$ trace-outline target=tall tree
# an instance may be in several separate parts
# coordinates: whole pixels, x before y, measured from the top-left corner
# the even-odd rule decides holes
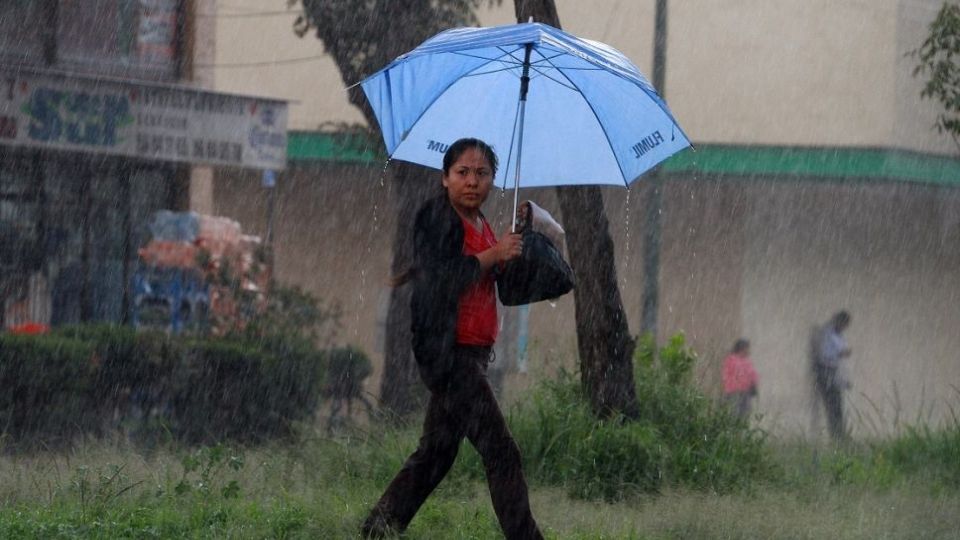
[[[378,123],[359,86],[351,86],[435,34],[450,27],[478,25],[475,9],[499,0],[289,0],[288,5],[302,4],[303,13],[295,23],[294,30],[301,36],[313,30],[335,62],[348,92],[349,101],[362,112],[370,129],[375,135],[378,131]],[[381,382],[381,406],[401,419],[420,408],[426,395],[420,383],[411,349],[409,302],[411,292],[408,284],[392,290],[388,311],[383,378]],[[393,162],[393,202],[397,225],[394,238],[391,271],[396,275],[407,269],[413,263],[412,228],[414,214],[421,204],[439,185],[436,171],[404,162]]]
[[[630,335],[616,276],[614,249],[600,189],[594,186],[556,188],[564,223],[571,266],[576,275],[575,310],[581,383],[595,413],[602,417],[617,412],[632,416],[637,413],[636,391],[634,386],[632,358],[635,342]],[[530,19],[556,27],[561,27],[554,0],[515,0],[515,13],[518,21],[525,22]]]
[[[957,60],[960,56],[960,2],[945,2],[930,27],[928,35],[920,47],[911,53],[919,62],[914,71],[914,76],[923,76],[926,80],[920,96],[939,101],[943,109],[936,119],[935,126],[939,132],[949,134],[960,150],[960,65]]]
[[[603,416],[617,410],[631,415],[637,408],[632,372],[633,341],[630,336],[617,282],[613,257],[614,250],[599,188],[593,187],[558,189],[562,215],[569,231],[567,238],[572,267],[577,274],[578,286],[575,292],[578,345],[583,385],[596,412]],[[371,0],[349,2],[339,0],[290,0],[291,4],[301,3],[305,11],[294,27],[301,36],[313,29],[338,66],[343,81],[348,87],[441,30],[452,27],[477,24],[474,9],[497,0]],[[381,405],[402,417],[417,409],[424,394],[419,388],[410,346],[409,321],[409,288],[400,287],[393,290],[388,313],[384,376],[381,385]],[[394,165],[395,210],[399,224],[394,239],[392,271],[397,274],[412,263],[411,229],[412,213],[435,187],[435,171],[401,162]],[[538,21],[560,27],[553,0],[516,0],[517,19],[525,21],[532,16]],[[349,101],[363,112],[368,125],[375,130],[377,122],[359,87],[349,89]]]

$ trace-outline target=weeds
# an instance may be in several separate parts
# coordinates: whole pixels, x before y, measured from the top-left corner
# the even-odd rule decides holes
[[[98,470],[95,480],[91,480],[91,469],[86,466],[78,466],[71,480],[71,486],[78,496],[81,512],[85,515],[102,515],[112,501],[144,482],[142,481],[131,482],[123,472],[124,465],[111,465],[105,470]]]
[[[765,454],[763,434],[730,416],[724,409],[717,409],[690,380],[696,357],[686,346],[682,335],[677,335],[658,351],[649,337],[639,342],[635,359],[636,382],[640,413],[637,418],[618,417],[600,422],[593,416],[574,375],[562,372],[558,379],[541,384],[529,402],[521,404],[510,416],[511,429],[525,455],[525,468],[532,479],[545,485],[565,485],[573,496],[590,499],[616,500],[632,494],[656,492],[667,484],[722,492],[743,487],[771,473],[771,466]]]
[[[174,493],[179,496],[195,491],[205,496],[209,496],[212,492],[218,492],[225,499],[237,498],[240,493],[240,487],[237,480],[233,479],[221,485],[220,476],[226,468],[239,472],[244,466],[244,460],[242,454],[231,452],[223,446],[219,445],[212,447],[205,447],[195,450],[183,457],[181,461],[183,468],[183,474],[180,480],[174,487]]]
[[[939,428],[904,427],[897,438],[837,446],[813,446],[803,441],[774,441],[718,409],[691,383],[689,374],[697,359],[678,337],[657,351],[650,341],[642,341],[635,360],[641,416],[597,421],[582,396],[577,378],[568,372],[540,384],[530,398],[513,409],[508,422],[523,452],[533,508],[547,538],[877,538],[960,537],[955,516],[960,505],[960,421]],[[68,454],[52,452],[0,456],[0,538],[354,538],[360,521],[417,443],[417,427],[387,428],[335,438],[324,437],[321,425],[299,442],[238,449],[219,445],[188,450],[166,445],[146,458],[130,446],[95,446],[94,440]],[[502,537],[483,485],[483,470],[476,452],[464,444],[453,470],[418,514],[405,537],[413,539],[490,539]]]

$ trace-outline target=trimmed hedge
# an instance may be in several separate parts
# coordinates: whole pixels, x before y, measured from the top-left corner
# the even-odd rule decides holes
[[[305,340],[272,338],[185,338],[157,333],[137,332],[130,328],[102,325],[67,327],[45,336],[0,335],[0,383],[5,390],[0,397],[0,429],[6,445],[58,445],[81,435],[99,436],[115,429],[124,429],[136,440],[146,442],[166,437],[189,444],[225,441],[252,442],[293,434],[295,422],[312,416],[319,402],[324,374],[324,354]]]
[[[325,398],[332,399],[353,399],[361,396],[363,382],[372,372],[372,363],[363,351],[352,346],[329,349],[326,354],[327,364],[327,372],[326,383],[322,391]]]

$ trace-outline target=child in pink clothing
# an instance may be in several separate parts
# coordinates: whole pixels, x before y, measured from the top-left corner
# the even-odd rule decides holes
[[[758,379],[757,374],[750,359],[750,342],[745,339],[738,339],[731,352],[724,360],[722,370],[722,376],[725,398],[733,413],[740,418],[749,419],[752,399],[757,395],[757,385]]]

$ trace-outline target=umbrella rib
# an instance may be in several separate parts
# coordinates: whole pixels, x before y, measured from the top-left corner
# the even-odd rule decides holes
[[[625,80],[638,87],[649,96],[657,97],[653,101],[669,119],[673,122],[674,126],[685,138],[689,140],[689,138],[666,106],[664,101],[663,104],[657,102],[663,100],[652,86],[647,82],[647,87],[640,83],[645,81],[638,81],[631,73],[630,75],[623,73],[621,68],[615,69],[604,66],[604,63],[588,57],[580,57],[586,62],[599,67],[601,71],[605,71],[624,80]],[[550,62],[555,69],[562,72],[561,68]],[[568,68],[571,69],[584,69],[582,68]],[[565,75],[566,80],[571,80]]]
[[[572,91],[577,92],[582,94],[578,88],[569,85],[553,77],[542,71],[538,68],[531,65],[531,69],[532,69],[542,76],[547,78],[556,83]],[[553,68],[559,71],[556,67]]]
[[[413,130],[433,104],[443,96],[453,86],[460,80],[464,77],[462,77],[452,81],[429,102],[421,111],[417,119],[413,121],[405,131],[405,134],[400,139],[400,143],[406,140],[406,136]],[[487,60],[490,62],[502,61],[503,60],[495,59],[491,60],[483,57],[476,57],[480,59]],[[503,52],[507,55],[512,56],[511,52],[505,51]],[[394,150],[394,152],[400,147],[399,142]],[[496,47],[499,49],[503,51],[502,47]],[[482,67],[482,65],[475,68],[478,69]]]
[[[503,54],[499,57],[495,58],[488,58],[483,56],[475,55],[457,51],[453,51],[452,54],[462,56],[484,60],[491,62],[509,62],[503,59]],[[522,67],[522,61],[517,61],[514,57],[515,64]],[[504,51],[505,55],[513,57],[508,52]]]
[[[549,57],[545,56],[540,50],[536,51],[542,56],[542,58],[531,63],[531,67],[532,65],[544,62],[548,62],[554,58],[560,57],[565,55],[567,53],[559,52],[554,55]]]
[[[572,91],[578,92],[578,90],[547,74],[544,70],[540,69],[543,65],[539,67],[533,64],[546,62],[555,69],[557,69],[555,65],[551,61],[552,59],[565,54],[561,52],[555,55],[548,57],[541,51],[537,49],[533,49],[541,56],[541,59],[531,63],[530,68],[539,75],[547,78],[557,84],[567,88]],[[531,80],[535,78],[531,76]]]
[[[500,50],[506,55],[512,58],[518,65],[522,66],[523,64],[523,60],[516,57],[513,53],[520,50],[518,47],[515,51],[508,51],[503,48],[503,47],[500,46],[496,47]]]
[[[473,77],[482,75],[491,74],[507,71],[515,70],[518,67],[511,65],[506,67],[489,71],[481,72],[472,72],[462,77],[463,78]]]
[[[578,67],[562,67],[562,68],[554,66],[557,69],[571,70],[580,71],[602,71],[609,72],[611,71],[606,69],[597,67],[598,68]]]
[[[576,84],[559,68],[551,62],[548,61],[580,94],[584,96],[584,103],[589,107],[597,122],[610,148],[616,163],[621,172],[621,175],[624,180],[625,187],[629,188],[629,182],[617,156],[616,151],[612,144],[608,135],[596,111],[593,106]]]

